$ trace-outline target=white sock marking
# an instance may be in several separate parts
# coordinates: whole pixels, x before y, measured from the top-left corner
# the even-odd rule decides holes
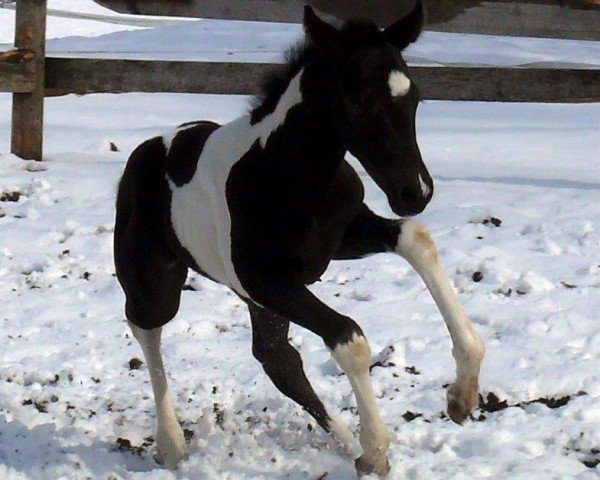
[[[330,420],[329,422],[330,434],[339,447],[341,451],[350,457],[355,458],[357,454],[354,436],[350,430],[343,424],[339,418],[328,413]]]
[[[414,221],[410,220],[403,223],[396,251],[409,262],[422,278],[440,311],[449,331],[453,344],[453,354],[456,361],[458,382],[465,382],[478,377],[480,365],[484,355],[484,347],[483,342],[462,308],[447,276],[438,259],[436,247],[428,231],[421,225]]]
[[[160,350],[162,328],[151,330],[143,330],[130,323],[129,324],[134,336],[139,342],[145,357],[149,372],[155,400],[157,420],[156,445],[158,456],[167,468],[175,469],[186,454],[186,449],[184,435],[178,420],[169,395],[165,371]]]
[[[369,370],[371,358],[371,351],[367,340],[363,337],[355,334],[349,343],[337,346],[333,351],[332,355],[346,374],[352,386],[356,399],[361,425],[360,442],[369,463],[387,453],[390,441],[389,434],[379,414],[374,393],[372,387]]]

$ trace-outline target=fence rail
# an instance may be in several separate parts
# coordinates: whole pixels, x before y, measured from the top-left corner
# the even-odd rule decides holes
[[[35,64],[33,61],[35,58],[35,53],[30,50],[14,50],[0,53],[0,91],[7,91],[17,93],[31,93],[35,88],[35,83],[33,79],[35,75]]]
[[[70,94],[149,92],[236,94],[254,94],[266,69],[275,67],[271,64],[255,63],[232,63],[85,59],[50,58],[46,60],[46,94],[52,96]],[[412,67],[411,71],[424,99],[517,102],[585,102],[600,101],[600,71],[591,70],[540,68],[459,67]]]
[[[20,0],[17,4],[15,50],[0,53],[0,91],[13,92],[12,140],[11,151],[22,158],[41,160],[43,139],[43,97],[70,94],[145,92],[209,93],[226,94],[254,94],[265,70],[275,67],[271,64],[83,59],[45,57],[45,30],[47,7],[46,0]],[[517,68],[457,66],[423,66],[411,68],[424,98],[434,100],[466,100],[520,102],[600,102],[600,70],[564,68]],[[228,0],[231,11],[217,10],[226,17],[245,16],[255,6],[260,14],[272,18],[277,10],[298,2],[294,0]],[[355,8],[399,5],[406,9],[411,1],[373,0],[369,2],[352,2]],[[429,8],[446,3],[461,7],[468,3],[479,4],[479,0],[428,0]],[[345,0],[308,0],[333,13]],[[206,8],[223,8],[224,1],[212,0],[205,3]],[[175,0],[168,5],[191,3],[195,0]],[[370,17],[381,15],[381,10],[372,10]],[[147,0],[147,5],[157,4],[157,0]],[[519,4],[528,4],[532,2],[513,0]],[[543,3],[555,3],[550,0],[537,0]],[[390,10],[384,11],[389,21]],[[502,0],[494,3],[510,3]]]
[[[600,40],[600,1],[594,0],[426,0],[428,15],[427,30],[435,31],[500,35],[588,40]],[[414,7],[414,0],[370,0],[366,1],[348,0],[170,0],[95,0],[96,2],[119,12],[158,15],[262,21],[288,22],[299,23],[302,19],[302,4],[308,3],[324,12],[343,18],[368,17],[384,28],[396,19],[403,16]]]

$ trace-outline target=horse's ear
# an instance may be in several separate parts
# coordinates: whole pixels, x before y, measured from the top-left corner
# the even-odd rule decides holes
[[[403,18],[386,29],[384,33],[386,40],[392,44],[402,49],[406,48],[410,44],[416,41],[420,34],[423,28],[425,20],[425,16],[423,6],[421,0],[417,0],[413,11]]]
[[[322,52],[335,57],[339,55],[342,51],[340,33],[336,28],[320,18],[310,6],[305,6],[304,11],[304,19],[303,24],[308,39]]]

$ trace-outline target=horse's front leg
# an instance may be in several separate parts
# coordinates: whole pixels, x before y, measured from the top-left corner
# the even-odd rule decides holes
[[[437,249],[429,232],[420,224],[411,219],[402,223],[396,251],[408,261],[419,274],[425,283],[440,311],[445,321],[453,343],[453,355],[456,361],[457,375],[455,383],[451,385],[448,391],[448,413],[451,419],[457,423],[462,423],[478,403],[479,377],[480,367],[485,351],[483,342],[466,315],[459,302],[448,278],[438,259]]]
[[[478,403],[479,375],[480,365],[484,355],[484,344],[460,305],[449,280],[439,261],[435,244],[427,229],[413,220],[390,220],[377,216],[364,206],[362,211],[349,228],[336,258],[341,259],[358,258],[380,252],[396,252],[406,259],[422,278],[440,311],[448,328],[453,344],[453,355],[456,361],[457,377],[455,383],[451,385],[448,391],[448,413],[451,419],[457,423],[462,423]]]
[[[333,357],[347,376],[355,394],[360,420],[360,431],[359,440],[364,452],[356,462],[358,473],[374,473],[381,476],[387,475],[389,468],[387,457],[390,441],[390,436],[380,416],[370,378],[371,350],[368,342],[359,326],[350,318],[336,312],[321,302],[305,286],[293,286],[282,279],[275,281],[256,277],[250,294],[254,301],[275,314],[280,315],[320,336],[331,351]]]

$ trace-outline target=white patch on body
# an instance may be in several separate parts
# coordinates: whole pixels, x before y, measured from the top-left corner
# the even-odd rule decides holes
[[[179,127],[167,133],[163,134],[162,138],[164,146],[165,145],[167,156],[173,143],[175,139],[179,133],[189,129],[197,126],[197,124],[190,124],[182,127]]]
[[[263,149],[270,135],[284,123],[289,110],[302,101],[300,86],[301,71],[290,83],[286,91],[281,98],[274,112],[255,125],[251,125],[251,117],[247,115],[221,127],[210,135],[198,160],[196,172],[188,184],[178,187],[167,177],[172,194],[171,213],[171,220],[174,231],[182,247],[186,249],[202,271],[218,282],[230,287],[241,296],[250,298],[235,272],[231,256],[231,220],[226,197],[226,185],[231,169],[251,148],[259,138]]]
[[[397,70],[393,70],[390,74],[388,81],[392,97],[398,97],[406,95],[410,89],[411,83],[408,77],[402,72]]]
[[[424,197],[426,197],[430,194],[431,190],[429,186],[423,181],[421,174],[419,174],[418,178]]]
[[[302,95],[300,87],[301,78],[303,71],[301,70],[291,81],[286,91],[282,96],[278,103],[274,112],[266,116],[259,124],[255,125],[259,133],[262,148],[264,148],[269,137],[273,133],[285,122],[288,112],[296,105],[302,103]]]

